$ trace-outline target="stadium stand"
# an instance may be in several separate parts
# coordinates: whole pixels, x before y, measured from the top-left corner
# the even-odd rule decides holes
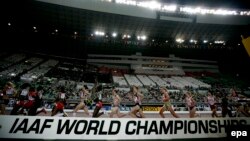
[[[82,66],[80,62],[76,63],[65,61],[61,61],[53,59],[50,59],[42,63],[43,60],[39,58],[32,58],[31,58],[18,64],[8,67],[5,71],[0,72],[2,74],[7,74],[11,72],[15,72],[23,75],[15,75],[20,78],[15,80],[16,87],[18,90],[24,82],[29,82],[36,87],[40,86],[44,86],[44,98],[45,100],[44,105],[48,108],[52,107],[54,99],[58,93],[58,89],[60,86],[64,86],[68,99],[69,104],[67,106],[72,108],[72,104],[76,104],[78,100],[78,91],[85,85],[90,89],[94,88],[94,79],[98,80],[99,87],[96,93],[93,93],[92,97],[102,97],[103,103],[110,103],[111,97],[111,89],[114,85],[119,90],[119,94],[122,98],[122,105],[129,105],[134,102],[127,96],[130,92],[130,87],[134,85],[141,87],[141,90],[145,97],[142,102],[146,105],[149,104],[158,105],[162,104],[160,91],[159,90],[160,87],[167,87],[171,98],[171,102],[174,104],[175,110],[187,110],[183,104],[183,97],[186,91],[190,91],[197,102],[197,110],[210,110],[204,102],[204,98],[209,90],[213,92],[218,98],[218,103],[222,96],[222,92],[230,94],[230,90],[234,85],[225,82],[228,80],[231,81],[230,77],[226,77],[222,75],[205,73],[193,73],[189,72],[187,76],[167,76],[169,77],[158,75],[124,74],[123,72],[127,73],[127,71],[122,71],[118,69],[110,68],[105,69],[109,71],[97,71],[96,67],[89,66],[87,67]],[[239,87],[235,87],[236,92],[244,95],[244,92]],[[218,80],[223,80],[219,85],[217,84]],[[97,68],[100,70],[104,67]],[[9,106],[12,106],[10,102]]]
[[[162,87],[168,87],[171,86],[164,81],[158,76],[154,76],[150,75],[149,78],[159,86]]]
[[[1,63],[0,69],[3,69],[8,67],[14,64],[15,63],[16,63],[24,59],[25,59],[26,56],[23,54],[15,54],[10,56],[6,58],[5,57],[2,61],[1,59],[0,65]]]
[[[124,74],[124,76],[130,86],[134,86],[133,85],[141,87],[144,86],[142,84],[134,75]]]
[[[129,85],[127,83],[123,76],[113,76],[113,80],[115,84],[117,84],[121,87],[125,87]]]
[[[136,75],[139,80],[141,81],[144,86],[149,86],[153,87],[157,85],[150,79],[145,75]]]
[[[30,69],[34,67],[39,63],[42,62],[43,59],[39,58],[30,58],[21,63],[10,67],[7,69],[1,72],[0,73],[1,77],[6,79],[17,76],[24,72],[29,70]],[[14,60],[16,60],[15,58]]]
[[[162,79],[169,83],[171,87],[177,88],[180,89],[184,89],[185,86],[183,84],[172,78],[164,78]]]
[[[27,82],[32,82],[38,78],[46,74],[50,69],[58,64],[58,61],[54,60],[48,60],[37,67],[29,71],[25,74],[23,74],[20,78],[22,81]]]

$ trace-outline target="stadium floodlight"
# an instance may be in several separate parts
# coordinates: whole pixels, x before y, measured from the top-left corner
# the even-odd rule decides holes
[[[172,11],[172,12],[176,11],[177,7],[177,5],[164,5],[162,8],[162,10],[168,11]]]
[[[238,15],[238,12],[236,11],[232,11],[233,16],[234,15]]]
[[[239,14],[235,11],[233,10],[229,10],[219,9],[217,10],[213,13],[211,14],[225,15],[237,15]]]
[[[211,9],[205,8],[195,7],[197,8],[193,7],[180,7],[180,11],[183,12],[191,14],[208,14],[223,15],[238,15],[238,13],[241,15],[244,15],[244,12],[238,12],[235,10],[231,10],[219,9]]]
[[[241,11],[235,10],[217,9],[205,8],[190,6],[180,6],[173,4],[167,5],[169,4],[160,3],[156,0],[147,1],[127,0],[114,0],[115,3],[122,4],[130,5],[135,6],[142,7],[154,10],[158,10],[166,12],[173,12],[177,11],[178,7],[180,10],[180,12],[191,14],[206,14],[223,15],[245,15],[250,16],[250,11]],[[104,1],[109,2],[113,2],[113,0],[101,0]]]
[[[115,0],[116,3],[123,4],[132,5],[136,5],[136,1],[130,0]]]
[[[177,37],[176,42],[181,43],[185,42],[184,41],[183,39],[179,38],[178,39]]]
[[[11,26],[11,23],[9,21],[8,26]]]
[[[245,14],[246,15],[250,16],[248,15],[250,15],[250,11],[246,11]]]
[[[240,11],[240,13],[239,11],[240,15],[245,15],[249,16],[250,15],[250,11]]]
[[[144,35],[142,36],[141,37],[142,40],[146,40],[147,37]]]
[[[216,12],[216,14],[221,15],[227,15],[227,11],[222,9],[218,9]]]
[[[103,32],[99,31],[95,31],[95,35],[100,36],[104,36],[106,34]]]
[[[103,32],[102,31],[100,35],[103,36],[106,34]]]
[[[152,2],[148,2],[148,8],[153,9],[160,9],[161,8],[161,4],[155,1],[150,1]]]
[[[144,35],[140,36],[137,36],[137,39],[140,40],[146,40],[147,37]]]
[[[203,43],[207,43],[209,41],[205,40],[204,39]]]
[[[225,42],[221,40],[216,41],[218,40],[214,41],[215,44],[223,44]]]
[[[116,37],[117,35],[117,33],[113,32],[112,35],[112,37]]]
[[[183,12],[185,12],[191,14],[195,14],[200,12],[201,10],[201,8],[199,7],[194,8],[192,7],[180,7],[180,11]]]
[[[123,40],[125,38],[131,38],[131,36],[129,35],[124,34],[123,36]]]
[[[194,40],[192,39],[188,42],[193,43],[197,43],[197,40]]]
[[[140,40],[142,38],[139,36],[137,36],[137,40]]]
[[[154,10],[156,9],[159,10],[161,9],[161,4],[155,1],[144,1],[142,2],[137,2],[136,5],[142,7],[148,8]]]

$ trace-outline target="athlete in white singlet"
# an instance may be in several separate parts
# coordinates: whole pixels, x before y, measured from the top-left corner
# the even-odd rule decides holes
[[[230,92],[231,94],[229,98],[231,100],[232,104],[232,106],[235,106],[236,110],[235,115],[233,116],[238,117],[246,117],[250,116],[244,109],[245,109],[246,102],[243,102],[246,97],[242,95],[235,93],[237,92],[233,89],[230,89]]]
[[[13,83],[9,82],[8,81],[4,87],[3,91],[2,92],[2,97],[1,95],[2,99],[1,110],[1,114],[5,114],[5,107],[9,102],[10,98],[11,98],[15,97],[16,93],[16,89],[13,87],[15,87]]]
[[[126,114],[124,114],[120,113],[120,109],[119,108],[121,100],[120,96],[117,94],[117,90],[115,89],[113,89],[112,92],[113,106],[111,110],[110,117],[111,118],[113,118],[113,115],[116,114],[118,118],[119,117],[120,118],[126,116]]]
[[[185,101],[189,111],[190,118],[193,118],[198,116],[200,115],[196,114],[196,106],[195,108],[196,103],[194,99],[192,98],[191,93],[187,91],[185,95]]]
[[[145,116],[143,112],[142,105],[142,100],[144,97],[142,93],[140,92],[138,87],[134,86],[132,88],[132,94],[131,101],[132,99],[135,103],[135,106],[131,108],[131,111],[129,113],[130,116],[135,118],[139,116],[136,115],[136,113],[140,113],[139,114],[141,118],[145,118]]]
[[[205,99],[205,103],[206,101],[209,105],[212,112],[212,117],[218,117],[217,112],[216,113],[217,109],[217,106],[215,105],[216,99],[215,101],[215,96],[212,95],[211,92],[208,92],[208,94],[206,98]]]
[[[83,87],[80,91],[79,93],[80,97],[80,102],[76,107],[73,112],[73,116],[76,116],[76,112],[81,109],[83,108],[84,112],[89,116],[89,113],[87,105],[87,101],[90,96],[90,94],[88,90],[87,90]]]
[[[14,84],[10,82],[7,82],[5,87],[4,90],[5,94],[9,97],[14,97],[16,93],[16,91],[14,87]]]

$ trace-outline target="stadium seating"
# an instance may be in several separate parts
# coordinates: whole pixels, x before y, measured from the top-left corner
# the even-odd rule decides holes
[[[125,87],[128,86],[128,85],[124,77],[122,76],[113,76],[113,82],[118,84],[118,85],[122,87],[125,86]]]
[[[162,87],[169,87],[170,86],[167,82],[162,80],[159,76],[154,76],[150,75],[149,78],[159,86]]]
[[[27,60],[26,61],[16,65],[12,66],[5,70],[1,72],[0,71],[0,75],[3,77],[1,78],[9,78],[17,76],[25,71],[26,71],[37,65],[38,63],[42,62],[42,59],[40,58],[31,58]]]
[[[188,81],[181,77],[171,77],[180,83],[184,85],[184,87],[190,87],[196,89],[198,88],[198,86]]]
[[[139,80],[141,81],[144,86],[156,86],[156,84],[145,75],[136,75]]]
[[[200,87],[209,88],[211,88],[211,85],[207,84],[192,77],[183,77],[184,80],[185,78],[185,80],[194,84]]]
[[[125,74],[124,76],[126,79],[129,85],[131,86],[135,85],[136,86],[142,87],[144,85],[133,75]]]
[[[162,95],[159,90],[160,87],[167,87],[172,102],[176,110],[186,110],[183,97],[187,90],[191,92],[193,97],[197,101],[197,110],[211,110],[204,102],[204,97],[207,93],[209,89],[211,91],[219,98],[222,96],[217,92],[223,91],[228,94],[231,87],[230,83],[226,83],[226,80],[231,80],[229,78],[218,75],[220,77],[213,77],[217,75],[205,76],[193,72],[192,75],[184,76],[170,76],[137,74],[124,74],[122,70],[111,68],[106,68],[105,71],[96,71],[96,67],[86,66],[81,65],[81,63],[53,60],[48,60],[44,62],[42,58],[30,58],[23,61],[15,58],[18,57],[25,58],[25,55],[13,55],[12,57],[6,57],[14,63],[0,73],[2,78],[6,77],[10,80],[15,76],[21,76],[20,81],[16,78],[15,84],[17,89],[19,90],[21,85],[25,82],[29,82],[36,87],[40,86],[44,86],[44,95],[45,103],[50,107],[58,93],[58,89],[60,86],[64,86],[68,99],[68,103],[77,103],[79,98],[79,89],[86,85],[90,90],[94,87],[95,79],[97,79],[100,86],[96,92],[91,94],[91,98],[100,97],[104,103],[110,103],[112,99],[111,94],[111,89],[114,85],[119,91],[118,93],[122,99],[121,105],[130,105],[134,102],[129,98],[131,86],[135,85],[140,87],[140,91],[144,94],[143,104],[147,104],[162,105]],[[220,85],[213,85],[219,82],[218,80],[222,80]],[[237,93],[241,93],[241,90],[236,88]],[[2,88],[5,82],[0,82]],[[114,81],[111,82],[107,81],[110,79]],[[7,61],[7,59],[2,59],[2,61]],[[221,85],[226,87],[220,87]]]
[[[163,78],[163,80],[164,80],[168,83],[169,83],[171,87],[177,88],[180,89],[184,89],[185,86],[183,84],[172,78]]]
[[[25,74],[24,74],[19,78],[22,80],[26,82],[31,82],[35,80],[41,76],[45,75],[51,68],[52,67],[58,64],[58,61],[54,60],[50,60],[46,61],[45,63],[43,63],[39,66],[29,71]]]
[[[24,54],[15,54],[13,55],[12,55],[6,58],[1,61],[0,62],[1,66],[0,67],[1,69],[6,68],[14,64],[15,63],[16,63],[22,60],[26,57]]]

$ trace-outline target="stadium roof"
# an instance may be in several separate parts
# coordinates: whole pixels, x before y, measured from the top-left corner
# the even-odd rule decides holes
[[[143,18],[123,15],[100,12],[58,5],[35,1],[21,2],[17,2],[14,6],[11,0],[9,3],[8,21],[8,25],[11,24],[15,28],[22,31],[33,31],[34,27],[37,32],[52,32],[56,30],[60,34],[66,34],[73,35],[75,32],[80,35],[89,35],[98,30],[109,33],[115,32],[122,35],[124,34],[128,34],[135,37],[138,35],[145,35],[151,39],[160,39],[164,40],[180,38],[187,40],[193,39],[202,41],[206,40],[210,41],[221,40],[227,41],[232,40],[240,41],[240,35],[248,35],[250,30],[249,25],[230,25],[214,24],[196,23],[195,21],[191,22],[182,22]],[[216,5],[221,3],[226,5],[233,6],[235,1],[230,0],[229,3],[223,3],[226,2],[222,0],[214,2],[208,2],[208,0],[196,1],[187,0],[183,1],[177,1],[182,4],[197,3],[203,3],[210,5]],[[166,0],[161,1],[168,2]]]
[[[249,9],[250,7],[250,5],[248,1],[242,0],[160,0],[161,2],[172,3],[177,3],[183,5],[197,5],[197,6],[201,5],[211,7],[219,7],[232,8]]]

